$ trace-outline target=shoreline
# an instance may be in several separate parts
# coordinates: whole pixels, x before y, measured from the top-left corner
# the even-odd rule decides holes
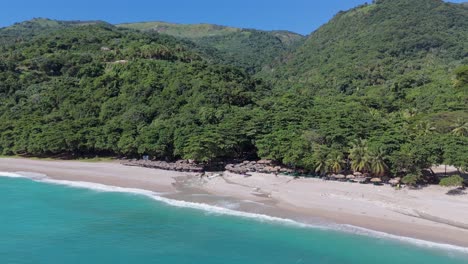
[[[11,158],[0,158],[0,171],[16,173],[26,172],[43,174],[54,180],[87,182],[120,187],[147,190],[158,193],[169,199],[225,207],[220,205],[220,201],[238,205],[236,208],[226,208],[243,212],[267,215],[296,221],[300,223],[310,224],[319,223],[349,225],[399,236],[468,248],[468,229],[464,228],[468,221],[468,195],[450,196],[445,194],[447,190],[437,186],[431,186],[421,190],[412,190],[406,189],[397,191],[387,186],[378,186],[336,182],[327,182],[315,179],[299,179],[295,180],[290,177],[254,173],[250,178],[226,172],[201,178],[192,173],[188,173],[124,166],[117,162],[95,162],[91,163],[71,161],[51,161]]]

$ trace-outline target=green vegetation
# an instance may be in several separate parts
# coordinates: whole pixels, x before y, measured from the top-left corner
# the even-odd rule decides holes
[[[466,44],[468,40],[468,9],[458,4],[445,3],[437,0],[380,0],[371,5],[364,5],[346,12],[341,12],[331,21],[309,36],[305,42],[280,63],[257,74],[273,83],[276,97],[274,108],[277,112],[273,119],[285,122],[273,124],[272,136],[268,136],[266,141],[258,141],[257,146],[261,156],[323,172],[323,158],[338,151],[348,158],[350,168],[376,175],[417,173],[433,164],[453,164],[460,168],[466,168],[468,163],[467,147],[468,93],[468,52]],[[289,105],[289,109],[279,107],[283,105]],[[314,133],[313,138],[304,135]],[[312,154],[320,150],[319,154]]]
[[[207,24],[197,24],[193,25],[179,24],[174,24],[162,22],[144,22],[142,23],[121,24],[117,27],[135,29],[147,32],[156,32],[165,34],[192,41],[201,49],[215,54],[221,63],[228,64],[244,68],[250,73],[255,73],[269,66],[282,54],[286,54],[301,43],[304,37],[298,34],[287,31],[265,31],[249,29],[243,29]]]
[[[210,36],[223,36],[228,35],[233,33],[237,33],[242,30],[238,28],[216,25],[208,24],[178,24],[163,22],[142,22],[140,23],[128,23],[116,25],[119,27],[132,29],[144,31],[154,31],[160,33],[169,35],[181,38],[193,39],[202,38]]]
[[[422,173],[434,164],[453,165],[462,170],[468,169],[468,49],[468,11],[464,6],[433,0],[382,0],[340,14],[303,41],[301,37],[288,32],[269,32],[203,25],[196,26],[157,24],[158,33],[154,31],[155,23],[114,26],[100,22],[63,22],[38,19],[0,30],[0,153],[7,155],[28,155],[115,156],[138,157],[146,153],[153,158],[171,160],[182,158],[205,162],[233,159],[271,159],[279,163],[319,174],[358,171],[376,176],[405,176],[402,182],[412,185],[425,180]]]
[[[409,174],[402,178],[402,182],[407,185],[415,187],[420,180],[421,180],[421,176],[417,174]]]
[[[440,181],[440,185],[444,187],[459,187],[463,186],[464,179],[460,176],[458,175],[454,175],[456,176],[452,176],[444,178]]]
[[[58,30],[40,35],[12,46],[3,47],[1,55],[2,67],[0,92],[2,96],[0,103],[0,150],[5,154],[55,155],[62,153],[81,155],[99,154],[104,155],[123,155],[136,156],[146,153],[159,158],[171,158],[180,157],[207,160],[214,158],[235,157],[252,151],[251,134],[247,135],[249,116],[255,97],[262,94],[262,83],[252,79],[242,70],[226,66],[207,64],[200,55],[189,50],[180,42],[171,37],[162,35],[144,34],[103,25],[88,25]]]

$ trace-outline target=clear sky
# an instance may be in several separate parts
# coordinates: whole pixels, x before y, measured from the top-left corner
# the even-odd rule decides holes
[[[178,23],[208,23],[248,28],[252,28],[268,30],[279,29],[289,30],[303,34],[308,34],[326,22],[341,10],[345,10],[366,2],[371,2],[371,0],[229,0],[1,0],[0,27],[6,26],[36,17],[41,17],[62,20],[102,20],[112,23],[151,21],[162,21]],[[468,0],[453,0],[450,2],[463,2]]]

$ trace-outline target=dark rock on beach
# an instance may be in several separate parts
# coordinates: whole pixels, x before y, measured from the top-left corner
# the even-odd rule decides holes
[[[174,162],[159,161],[143,160],[128,160],[121,163],[126,166],[135,166],[149,168],[167,170],[175,171],[190,172],[202,172],[205,170],[203,165],[197,164],[192,161],[188,160],[181,160]]]

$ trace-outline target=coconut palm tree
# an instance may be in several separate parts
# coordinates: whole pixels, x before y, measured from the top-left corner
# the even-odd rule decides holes
[[[327,171],[327,152],[322,148],[321,147],[317,147],[313,154],[313,159],[315,162],[314,167],[315,165],[315,172],[320,174],[322,175],[326,173]]]
[[[417,134],[421,136],[426,136],[432,134],[436,129],[436,127],[431,123],[427,121],[422,121],[424,122],[420,122],[415,128]]]
[[[370,163],[371,170],[375,175],[380,177],[383,176],[388,169],[388,167],[385,162],[386,158],[387,160],[386,153],[383,149],[384,148],[379,148],[375,151],[371,152],[371,158]]]
[[[343,168],[343,166],[345,162],[343,158],[343,154],[339,153],[331,153],[327,161],[327,166],[331,172],[335,173],[339,173]]]
[[[461,137],[468,136],[468,122],[464,121],[460,119],[458,119],[456,123],[452,126],[454,127],[452,131],[451,132],[453,135]]]
[[[359,139],[352,143],[352,147],[350,150],[349,158],[351,159],[351,169],[354,171],[365,171],[369,170],[370,166],[370,158],[368,149],[367,140]]]
[[[411,109],[406,109],[403,111],[402,112],[402,117],[407,120],[412,118],[417,115],[418,111],[418,109],[414,108],[409,108]]]
[[[315,165],[315,172],[320,174],[322,175],[323,173],[324,175],[327,170],[327,160],[324,159],[318,160]]]

